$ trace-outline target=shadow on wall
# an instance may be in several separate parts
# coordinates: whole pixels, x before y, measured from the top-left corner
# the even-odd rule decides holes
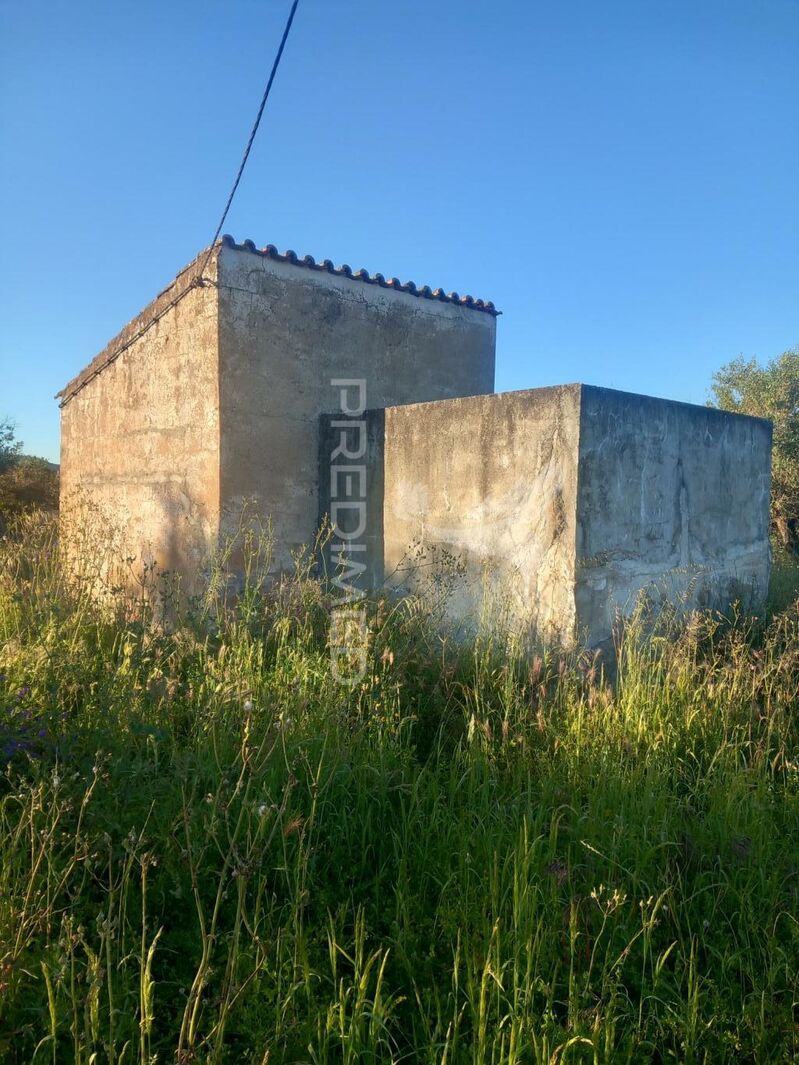
[[[590,609],[578,602],[578,622],[570,639],[560,628],[543,631],[533,618],[540,611],[523,601],[523,574],[488,560],[469,560],[452,545],[422,545],[421,541],[411,545],[401,563],[388,575],[378,593],[397,599],[408,593],[427,608],[447,630],[469,639],[492,633],[504,633],[533,650],[554,649],[566,651],[578,648],[600,651],[604,657],[612,656],[621,631],[634,617],[637,626],[654,631],[668,618],[675,623],[696,613],[711,614],[720,620],[742,614],[763,613],[766,592],[749,573],[719,573],[708,566],[679,567],[658,576],[644,579],[622,600],[615,598],[608,587],[594,594]],[[579,621],[580,617],[590,619],[594,629]]]
[[[135,511],[123,504],[108,502],[91,489],[77,489],[61,500],[59,527],[62,556],[74,578],[90,586],[98,598],[123,596],[130,600],[146,600],[159,615],[175,597],[196,595],[207,583],[207,567],[215,546],[210,535],[210,524],[198,508],[192,507],[186,493],[176,491],[151,494],[144,505],[139,501]]]
[[[86,496],[65,509],[61,530],[64,553],[79,579],[89,584],[97,596],[118,603],[121,596],[138,605],[145,601],[154,623],[169,625],[187,602],[231,603],[244,594],[261,594],[281,580],[309,579],[318,583],[318,599],[332,608],[341,596],[340,574],[320,552],[321,543],[296,555],[293,575],[274,570],[274,538],[271,521],[262,517],[255,501],[224,517],[225,536],[221,544],[205,547],[192,528],[192,516],[171,497],[144,515],[148,529],[158,535],[133,552],[129,546],[144,526],[122,513],[114,513]],[[521,577],[488,561],[469,567],[460,554],[446,545],[412,543],[394,571],[385,575],[381,585],[358,599],[369,612],[377,599],[418,616],[440,633],[440,638],[464,643],[477,638],[509,645],[527,657],[546,653],[586,655],[612,673],[620,636],[632,620],[637,629],[655,634],[666,624],[679,625],[702,609],[721,619],[724,614],[712,607],[721,601],[732,604],[729,613],[744,612],[760,592],[744,579],[701,572],[676,571],[648,582],[624,602],[602,601],[608,636],[597,642],[584,630],[568,641],[550,632],[542,633],[524,612]]]

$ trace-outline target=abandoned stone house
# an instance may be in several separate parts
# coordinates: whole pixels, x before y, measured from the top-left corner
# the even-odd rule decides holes
[[[448,607],[453,618],[476,618],[488,596],[503,601],[507,616],[560,643],[598,645],[608,639],[616,610],[628,609],[641,589],[654,587],[704,605],[722,607],[742,596],[755,605],[765,597],[769,573],[770,423],[725,412],[581,385],[494,394],[496,310],[493,304],[295,255],[226,238],[197,258],[60,393],[62,425],[62,507],[66,515],[91,499],[119,522],[128,553],[180,573],[190,587],[243,502],[253,500],[274,529],[276,570],[290,565],[293,550],[311,544],[323,519],[355,503],[365,519],[340,533],[367,587],[402,590],[419,586],[425,568],[413,559],[445,557],[457,572]],[[363,444],[346,445],[355,432]]]

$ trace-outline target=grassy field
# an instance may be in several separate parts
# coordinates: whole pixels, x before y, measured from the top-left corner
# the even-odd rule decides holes
[[[608,689],[590,663],[525,656],[496,637],[459,645],[438,639],[421,604],[372,608],[373,653],[368,679],[352,690],[333,682],[328,656],[325,594],[306,574],[266,592],[254,567],[238,605],[226,609],[213,589],[165,635],[149,626],[145,608],[101,612],[78,586],[65,587],[56,564],[52,528],[32,518],[21,542],[0,545],[0,1061],[45,1063],[254,1062],[370,1063],[779,1062],[799,1056],[799,616],[796,565],[779,564],[770,617],[733,622],[698,616],[682,631],[667,625],[649,642],[631,632],[623,646],[618,684]]]

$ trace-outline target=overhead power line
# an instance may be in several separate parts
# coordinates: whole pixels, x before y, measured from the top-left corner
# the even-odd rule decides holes
[[[60,406],[65,406],[67,402],[134,343],[145,335],[168,311],[173,309],[195,288],[204,284],[204,273],[223,227],[246,165],[283,53],[292,26],[299,0],[293,0],[291,8],[254,124],[251,131],[236,177],[220,220],[201,268],[194,280],[172,300],[115,350],[98,366],[90,374],[80,375],[74,387],[68,386],[55,397],[61,399]]]
[[[233,185],[223,212],[211,242],[208,254],[199,275],[201,281],[215,244],[221,232],[240,182],[256,135],[264,112],[265,108],[283,53],[290,32],[297,8],[299,0],[293,0],[291,8],[264,93]]]

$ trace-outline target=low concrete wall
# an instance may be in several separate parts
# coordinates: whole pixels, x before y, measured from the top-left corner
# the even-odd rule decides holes
[[[448,617],[472,627],[482,615],[490,623],[508,622],[533,628],[550,642],[571,643],[575,632],[574,565],[580,386],[550,388],[397,407],[368,414],[369,444],[366,456],[367,584],[402,591],[428,591],[445,596]],[[329,457],[336,438],[331,418],[324,418],[320,463]],[[322,500],[323,514],[331,510],[328,490]],[[327,485],[323,470],[319,483]]]
[[[641,591],[683,605],[726,609],[735,599],[752,608],[766,599],[770,565],[769,512],[771,426],[766,422],[710,409],[578,385],[389,408],[367,414],[364,465],[366,527],[362,537],[365,585],[405,592],[444,588],[450,617],[473,626],[487,606],[491,618],[532,633],[547,643],[600,647],[609,643],[616,614],[632,610]],[[323,417],[320,456],[321,511],[331,511],[329,458],[338,438],[333,417]]]
[[[615,613],[629,611],[644,588],[652,599],[665,598],[686,606],[725,610],[738,599],[747,607],[761,606],[767,596],[770,566],[769,517],[771,423],[713,409],[583,385],[581,401],[575,595],[581,640],[595,647],[610,640]]]

